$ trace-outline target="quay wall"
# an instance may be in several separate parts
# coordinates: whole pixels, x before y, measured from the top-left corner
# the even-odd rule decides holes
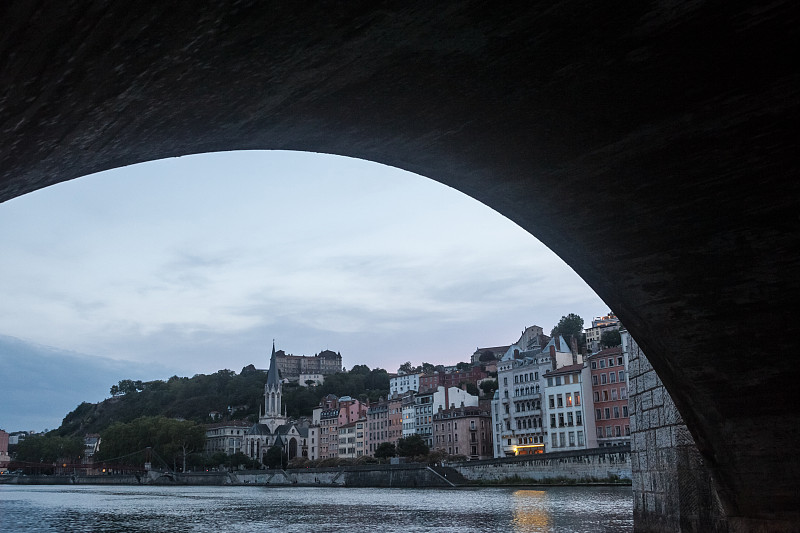
[[[629,395],[631,430],[632,485],[634,497],[634,520],[636,533],[661,533],[665,531],[687,533],[722,533],[734,529],[726,518],[712,478],[690,433],[666,389],[647,358],[633,338],[626,334],[623,338],[623,348],[628,354]]]
[[[522,482],[554,482],[573,483],[608,482],[625,482],[631,480],[632,472],[630,446],[616,446],[612,447],[565,452],[521,456],[480,461],[473,461],[447,464],[469,480],[475,482],[496,482],[518,480]]]

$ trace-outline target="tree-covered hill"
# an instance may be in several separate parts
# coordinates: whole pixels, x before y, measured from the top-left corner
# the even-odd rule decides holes
[[[190,378],[174,376],[165,381],[159,380],[144,382],[125,379],[110,387],[112,397],[96,404],[84,402],[66,416],[56,433],[63,436],[70,435],[82,436],[87,433],[98,433],[116,422],[128,423],[142,416],[162,416],[211,423],[210,413],[219,412],[223,420],[242,419],[256,421],[263,402],[263,393],[267,374],[249,365],[239,373],[229,370],[221,370],[211,375],[199,374]],[[388,395],[389,377],[384,369],[370,370],[366,365],[357,365],[348,372],[327,376],[323,385],[311,387],[302,387],[294,383],[284,385],[283,401],[289,417],[309,416],[322,397],[328,394],[349,395],[360,399],[373,401]]]

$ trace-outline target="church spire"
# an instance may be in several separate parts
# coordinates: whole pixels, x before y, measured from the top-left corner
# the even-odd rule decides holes
[[[277,363],[276,358],[275,343],[273,339],[272,353],[271,354],[270,365],[268,370],[267,383],[266,383],[268,387],[273,386],[277,386],[279,383],[279,379]]]

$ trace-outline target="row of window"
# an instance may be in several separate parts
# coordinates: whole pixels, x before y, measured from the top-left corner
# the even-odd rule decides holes
[[[617,372],[601,373],[600,375],[599,383],[598,380],[598,375],[592,375],[592,384],[596,386],[599,384],[604,385],[608,383],[615,383],[618,381],[621,383],[625,381],[625,370],[621,370]]]
[[[622,437],[622,427],[618,425],[614,426],[610,426],[605,426],[605,432],[603,427],[598,426],[596,429],[598,438]],[[624,432],[625,436],[630,436],[630,426],[625,424],[624,428]]]
[[[526,402],[514,402],[515,408],[515,412],[522,412],[541,409],[541,400],[533,400]]]
[[[550,409],[568,407],[573,407],[573,399],[575,406],[581,406],[580,392],[576,391],[575,392],[562,394],[550,395],[548,397],[548,401]]]
[[[528,387],[515,389],[514,396],[523,396],[540,393],[540,388],[539,384],[535,384],[537,385]]]
[[[574,426],[572,425],[581,426],[582,424],[582,411],[575,411],[573,417],[573,411],[568,411],[570,412],[556,414],[551,412],[550,417],[550,428],[569,426]]]
[[[615,401],[619,399],[627,399],[627,391],[626,387],[620,387],[619,389],[615,388],[602,390],[603,391],[594,391],[594,402],[607,401]]]
[[[571,432],[564,433],[566,432],[551,433],[551,443],[553,448],[566,447],[568,441],[568,446],[574,447],[575,446],[584,446],[584,435],[583,431]],[[577,444],[576,441],[576,436],[577,438]]]
[[[514,375],[514,383],[522,383],[532,381],[538,381],[539,377],[539,372],[530,372],[532,373],[527,373],[519,375]]]
[[[608,358],[607,360],[603,359],[593,360],[591,363],[591,369],[606,368],[606,360],[609,368],[615,366],[615,358]],[[624,357],[620,356],[616,358],[616,362],[617,366],[623,366],[623,358]]]
[[[601,420],[605,419],[607,420],[612,418],[611,414],[613,413],[613,418],[620,418],[620,412],[623,418],[628,417],[628,406],[623,404],[621,412],[619,406],[615,406],[612,408],[607,407],[603,409],[597,408],[595,411],[596,416],[596,420]]]

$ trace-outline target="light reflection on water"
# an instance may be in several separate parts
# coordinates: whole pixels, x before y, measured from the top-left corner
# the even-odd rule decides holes
[[[0,485],[0,528],[4,531],[68,531],[73,532],[160,531],[164,532],[259,531],[278,529],[285,532],[379,531],[383,533],[432,531],[445,532],[482,532],[511,531],[522,533],[632,532],[632,495],[629,487],[556,487],[539,490],[522,490],[507,488],[445,489],[378,489],[303,487],[230,487],[18,486]]]

